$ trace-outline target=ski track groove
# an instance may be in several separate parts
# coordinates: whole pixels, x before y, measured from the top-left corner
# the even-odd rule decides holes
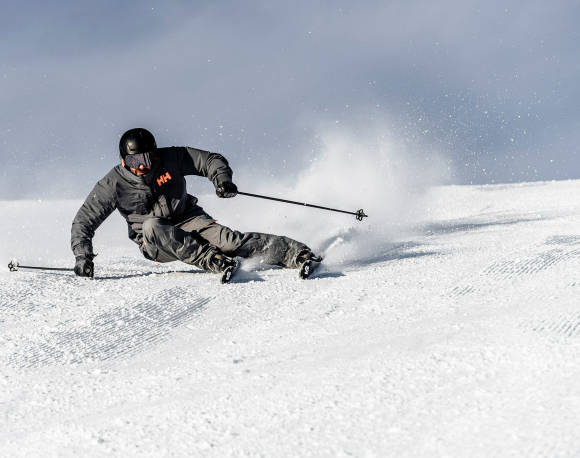
[[[543,319],[537,324],[530,326],[533,331],[540,333],[549,333],[555,335],[560,335],[566,337],[575,337],[580,336],[580,311],[576,312],[564,313],[557,316]]]
[[[210,298],[194,298],[187,288],[178,287],[165,290],[147,299],[147,302],[138,302],[134,304],[124,304],[93,318],[88,325],[84,324],[70,330],[74,323],[62,322],[57,325],[58,329],[39,336],[39,342],[26,338],[18,346],[23,348],[7,357],[9,365],[18,368],[31,368],[55,364],[80,364],[87,361],[103,361],[120,358],[140,352],[146,347],[164,341],[168,336],[170,331],[189,321],[203,310],[204,306],[210,302]]]
[[[545,242],[546,245],[576,245],[580,244],[580,235],[556,235],[548,238]]]
[[[564,262],[572,258],[580,256],[580,250],[565,251],[560,249],[555,249],[540,254],[536,256],[522,260],[508,260],[497,262],[483,270],[483,275],[492,275],[500,279],[512,279],[517,276],[534,274],[541,271],[546,270],[559,263]]]
[[[563,263],[575,258],[580,257],[580,249],[568,250],[554,249],[528,258],[513,260],[509,259],[495,262],[485,268],[478,274],[466,280],[466,283],[454,286],[446,296],[451,298],[455,298],[475,293],[481,289],[474,285],[489,283],[488,277],[493,277],[493,282],[513,280],[526,275],[532,275],[550,269],[558,264]],[[567,244],[571,245],[580,243],[580,236],[576,236],[562,237],[556,236],[549,239],[550,243],[546,242],[549,245],[563,244],[562,240],[565,240]],[[572,282],[569,286],[574,286],[577,284]],[[557,242],[553,241],[557,237]]]

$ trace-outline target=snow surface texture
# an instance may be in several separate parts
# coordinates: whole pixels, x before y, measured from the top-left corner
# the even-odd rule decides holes
[[[223,222],[245,229],[282,232],[326,250],[327,264],[314,280],[300,281],[295,271],[276,269],[248,271],[231,285],[220,285],[218,277],[178,263],[159,266],[140,257],[118,214],[105,223],[95,238],[97,279],[90,281],[65,273],[0,272],[0,456],[496,456],[579,456],[578,419],[580,415],[580,203],[579,181],[479,187],[436,187],[427,192],[414,185],[426,179],[406,169],[389,179],[406,182],[386,189],[369,203],[356,195],[342,206],[355,210],[363,205],[370,216],[367,221],[238,197],[225,202],[203,195],[200,202]],[[21,262],[73,266],[68,244],[70,222],[80,202],[0,202],[1,259],[17,255]],[[403,201],[404,208],[397,210],[391,200]],[[373,192],[383,184],[370,182]]]

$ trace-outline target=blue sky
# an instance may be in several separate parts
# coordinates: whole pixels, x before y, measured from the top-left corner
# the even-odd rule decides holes
[[[447,158],[451,183],[481,183],[580,178],[579,140],[580,134],[580,60],[578,54],[580,7],[576,1],[508,1],[296,1],[200,2],[143,0],[139,1],[102,1],[6,2],[0,22],[0,146],[3,166],[0,172],[0,198],[80,197],[117,161],[119,136],[134,125],[152,129],[161,145],[184,144],[223,152],[238,172],[259,178],[262,173],[290,180],[315,152],[317,134],[321,124],[352,131],[371,125],[426,156],[435,151]]]

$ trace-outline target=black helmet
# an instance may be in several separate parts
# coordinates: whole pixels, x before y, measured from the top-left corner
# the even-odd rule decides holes
[[[126,131],[121,138],[119,144],[120,157],[123,159],[128,155],[147,153],[154,153],[157,147],[155,139],[152,133],[143,128],[136,128]]]

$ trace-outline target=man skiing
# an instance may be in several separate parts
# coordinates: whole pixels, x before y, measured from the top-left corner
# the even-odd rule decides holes
[[[232,171],[223,155],[188,147],[172,147],[158,148],[153,134],[144,128],[136,128],[123,133],[119,145],[121,162],[97,183],[75,216],[71,231],[71,247],[76,259],[74,271],[77,276],[93,277],[94,273],[92,238],[100,225],[116,208],[127,221],[130,240],[138,244],[141,252],[145,258],[163,263],[179,260],[206,270],[222,274],[222,282],[228,282],[237,266],[236,256],[244,258],[259,256],[268,264],[300,269],[300,277],[307,278],[311,270],[311,264],[322,261],[304,244],[286,237],[254,232],[242,233],[219,224],[197,204],[198,199],[187,193],[185,175],[206,176],[214,185],[219,198],[230,198],[237,195],[237,187],[232,181]]]

